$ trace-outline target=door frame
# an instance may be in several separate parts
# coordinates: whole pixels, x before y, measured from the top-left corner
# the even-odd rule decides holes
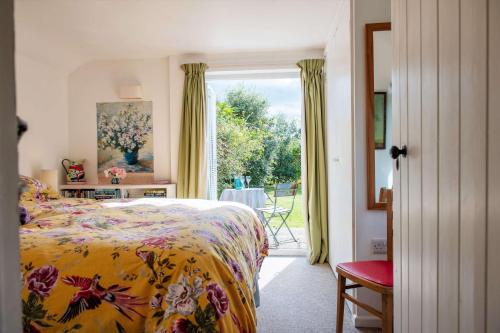
[[[21,317],[21,300],[20,295],[21,289],[19,263],[19,217],[17,213],[17,182],[18,176],[17,131],[15,91],[14,39],[14,5],[13,0],[1,0],[0,5],[0,98],[2,105],[0,116],[0,154],[8,163],[0,163],[0,332],[22,332]]]

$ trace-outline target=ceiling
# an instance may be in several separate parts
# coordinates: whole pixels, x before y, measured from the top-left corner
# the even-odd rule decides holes
[[[162,57],[175,54],[249,52],[299,50],[323,48],[333,27],[340,0],[156,0],[15,0],[16,42],[19,51],[33,54],[55,64],[63,62],[83,63],[91,60]]]

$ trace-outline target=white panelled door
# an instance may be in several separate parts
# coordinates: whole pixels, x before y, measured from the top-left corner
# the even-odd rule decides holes
[[[393,74],[394,144],[408,147],[407,157],[399,157],[399,171],[395,170],[394,235],[395,299],[395,332],[453,333],[458,332],[500,332],[500,170],[500,0],[392,0],[393,51],[394,67]]]

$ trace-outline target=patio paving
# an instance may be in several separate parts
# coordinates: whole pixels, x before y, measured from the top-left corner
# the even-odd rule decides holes
[[[306,255],[307,245],[305,230],[304,228],[291,228],[291,230],[298,242],[294,242],[290,234],[286,228],[282,228],[279,232],[277,236],[279,242],[279,246],[275,246],[273,238],[269,231],[267,230],[269,240],[270,250],[270,255]]]

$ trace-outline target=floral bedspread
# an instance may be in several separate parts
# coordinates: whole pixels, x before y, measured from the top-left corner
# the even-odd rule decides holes
[[[62,199],[43,203],[31,208],[33,218],[30,223],[21,227],[21,266],[24,285],[22,293],[23,303],[23,323],[25,332],[174,332],[256,332],[256,317],[253,296],[255,289],[254,279],[267,252],[267,239],[261,223],[251,209],[243,205],[194,200],[143,199],[98,203],[91,200]]]

